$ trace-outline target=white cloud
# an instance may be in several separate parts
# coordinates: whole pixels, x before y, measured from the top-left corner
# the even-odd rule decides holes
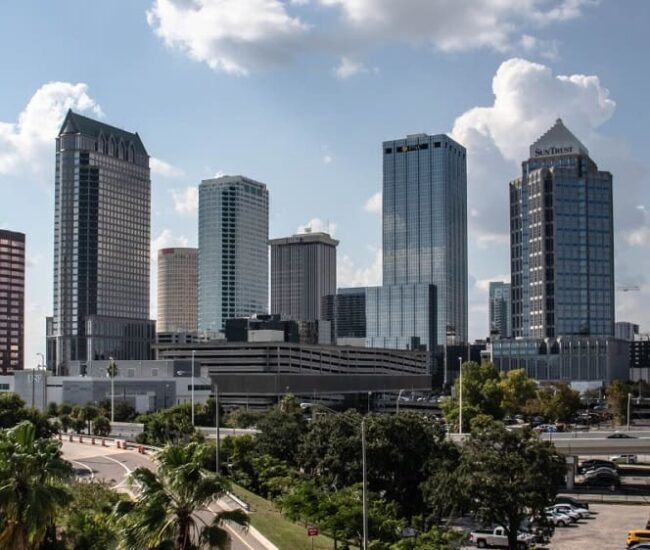
[[[333,159],[331,155],[329,154],[325,154],[323,157],[323,163],[325,164],[329,164],[331,163]]]
[[[181,214],[195,214],[198,208],[198,188],[195,186],[191,186],[181,190],[171,190],[172,197],[175,203],[175,211]]]
[[[300,234],[309,232],[316,233],[322,232],[327,233],[333,237],[335,236],[337,228],[337,224],[329,221],[325,222],[319,218],[311,218],[306,224],[298,226],[295,234]]]
[[[347,56],[342,56],[339,65],[333,69],[333,74],[340,79],[346,79],[356,75],[374,73],[379,73],[377,68],[370,69],[360,62],[354,60]]]
[[[363,207],[365,211],[381,215],[382,213],[382,191],[379,191],[374,194],[365,202]]]
[[[183,175],[183,171],[180,169],[162,160],[155,157],[150,157],[150,167],[152,174],[167,178],[172,178],[179,177]]]
[[[14,174],[25,169],[39,172],[51,164],[55,139],[66,114],[69,109],[99,117],[103,116],[101,108],[87,93],[88,87],[85,83],[49,82],[40,87],[34,94],[18,117],[17,122],[0,122],[0,174]]]
[[[625,241],[632,247],[645,247],[650,244],[650,214],[644,205],[637,205],[636,209],[641,214],[643,219],[642,223],[635,228],[626,232],[624,236]]]
[[[339,256],[337,264],[337,287],[344,287],[377,286],[382,285],[382,252],[381,248],[375,247],[370,248],[374,252],[373,257],[372,264],[366,267],[361,267],[355,264],[355,261],[348,255],[344,254]]]
[[[528,26],[539,26],[554,22],[566,21],[580,16],[584,5],[592,2],[588,0],[485,0],[479,2],[473,0],[367,0],[320,0],[321,4],[328,6],[338,6],[341,10],[344,23],[368,41],[383,43],[398,40],[410,43],[426,41],[443,51],[458,51],[484,47],[505,51],[510,47],[518,28]]]
[[[245,76],[252,70],[283,62],[291,58],[308,27],[299,19],[289,14],[285,3],[278,0],[155,0],[147,13],[147,21],[154,31],[170,47],[179,49],[198,61],[206,63],[214,70]]]

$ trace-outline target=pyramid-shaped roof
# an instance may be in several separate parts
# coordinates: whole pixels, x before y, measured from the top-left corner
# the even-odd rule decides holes
[[[131,133],[121,129],[95,120],[84,116],[69,110],[62,124],[59,135],[66,134],[76,134],[78,133],[92,137],[97,138],[103,133],[106,137],[113,135],[116,140],[123,139],[125,143],[133,143],[135,149],[139,154],[148,155],[143,143],[137,133]]]
[[[588,150],[564,124],[562,119],[558,118],[553,126],[535,142],[530,147],[530,158],[534,158],[575,154],[580,154],[589,155]]]

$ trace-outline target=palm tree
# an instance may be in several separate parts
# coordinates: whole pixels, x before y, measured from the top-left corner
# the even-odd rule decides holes
[[[30,421],[24,421],[11,429],[0,433],[0,548],[9,548],[20,550],[39,548],[48,533],[54,532],[54,522],[58,509],[70,501],[71,495],[64,485],[72,476],[72,466],[61,458],[58,444],[55,440],[36,438],[36,428]]]
[[[130,476],[131,487],[138,492],[137,500],[119,503],[115,513],[121,517],[121,547],[125,550],[188,550],[200,547],[223,549],[228,548],[229,536],[224,527],[224,522],[233,522],[246,529],[249,517],[242,510],[214,512],[208,507],[226,493],[229,484],[222,476],[208,471],[202,466],[209,450],[204,444],[191,443],[185,446],[169,445],[157,455],[159,466],[157,473],[145,468],[138,468]]]

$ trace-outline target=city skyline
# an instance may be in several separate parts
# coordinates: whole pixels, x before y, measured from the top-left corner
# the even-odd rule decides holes
[[[293,59],[265,46],[230,64],[216,63],[224,53],[206,30],[207,49],[172,31],[174,21],[156,9],[161,2],[135,2],[118,10],[115,6],[83,7],[87,16],[107,21],[106,30],[79,29],[74,37],[65,31],[68,22],[78,16],[80,3],[31,9],[28,4],[5,7],[6,16],[0,22],[2,41],[11,44],[21,29],[37,26],[48,49],[29,47],[3,59],[4,74],[12,78],[12,86],[2,91],[0,126],[0,181],[6,193],[0,209],[0,226],[27,233],[27,364],[37,364],[36,352],[44,351],[44,317],[51,313],[53,139],[69,106],[115,126],[139,130],[153,157],[152,251],[168,246],[196,245],[196,184],[218,172],[245,173],[268,184],[272,199],[270,237],[294,234],[299,226],[329,227],[340,242],[339,286],[380,284],[380,160],[376,144],[387,137],[423,131],[446,132],[468,149],[469,297],[470,340],[485,335],[488,280],[508,280],[507,182],[516,177],[524,148],[561,116],[603,167],[614,173],[617,284],[640,286],[640,293],[617,294],[617,318],[648,326],[650,302],[646,277],[649,236],[646,112],[640,90],[646,89],[649,76],[639,69],[647,39],[641,23],[650,9],[645,2],[635,2],[623,13],[611,2],[575,3],[574,9],[561,11],[559,2],[532,2],[526,15],[504,2],[499,9],[489,7],[494,33],[464,23],[445,33],[432,24],[424,32],[418,22],[432,16],[415,3],[404,20],[382,5],[385,39],[373,41],[366,34],[345,52],[292,47]],[[345,11],[344,3],[328,7],[276,3],[297,25],[294,37],[307,41],[319,30],[348,30],[368,13]],[[106,31],[119,23],[123,39],[118,47],[109,49]],[[261,129],[273,129],[273,138],[254,148],[250,137]],[[449,2],[437,4],[436,20],[447,21],[454,9]],[[253,44],[282,42],[277,34],[261,32]],[[110,62],[116,52],[128,57],[129,63]],[[247,22],[243,20],[230,33],[244,32]],[[235,67],[245,67],[247,76],[237,76]],[[188,15],[178,6],[175,21]],[[152,284],[152,318],[157,304]],[[480,26],[468,13],[462,19]],[[606,45],[597,37],[611,36]]]

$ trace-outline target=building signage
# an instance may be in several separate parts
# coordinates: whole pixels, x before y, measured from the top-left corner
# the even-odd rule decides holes
[[[573,154],[574,150],[573,146],[549,146],[551,147],[537,148],[534,149],[534,157],[549,156],[568,154]]]

